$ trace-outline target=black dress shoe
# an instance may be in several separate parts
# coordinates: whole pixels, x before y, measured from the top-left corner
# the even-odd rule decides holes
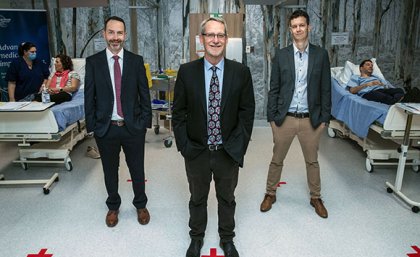
[[[227,242],[222,242],[221,241],[220,246],[223,250],[225,255],[223,256],[228,257],[239,257],[239,255],[237,251],[233,242],[231,241]]]
[[[203,241],[201,240],[196,239],[192,239],[189,247],[186,253],[186,257],[201,257],[201,249],[203,245]]]

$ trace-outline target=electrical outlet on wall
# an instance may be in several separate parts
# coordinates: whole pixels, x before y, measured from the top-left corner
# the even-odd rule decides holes
[[[245,49],[245,53],[251,53],[251,46],[249,46],[247,45]]]

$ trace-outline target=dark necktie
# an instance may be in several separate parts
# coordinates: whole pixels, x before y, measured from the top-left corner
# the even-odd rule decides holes
[[[220,104],[221,96],[219,86],[219,81],[216,72],[217,68],[218,67],[214,66],[210,68],[214,71],[213,72],[212,77],[210,83],[209,95],[208,112],[208,137],[210,144],[214,145],[219,143],[221,141],[220,116]]]
[[[121,98],[120,100],[121,92],[121,69],[119,63],[119,56],[115,55],[114,57],[113,55],[114,63],[114,76],[115,92],[116,96],[117,112],[119,116],[123,118],[123,113],[121,105]]]

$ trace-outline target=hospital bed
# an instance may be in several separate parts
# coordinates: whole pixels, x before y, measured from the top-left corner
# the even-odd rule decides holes
[[[333,137],[338,136],[352,139],[358,143],[366,153],[365,165],[368,172],[372,172],[375,166],[388,165],[397,165],[401,150],[400,146],[404,137],[407,115],[403,110],[395,105],[391,106],[377,102],[369,101],[351,93],[347,90],[345,85],[342,81],[341,73],[345,72],[342,66],[337,68],[332,68],[332,115],[334,118],[330,123],[328,130],[328,136]],[[405,165],[410,165],[417,173],[419,170],[420,158],[420,152],[417,148],[409,147],[407,153]],[[420,116],[413,116],[411,128],[409,134],[411,141],[411,146],[418,146],[420,138]]]
[[[23,169],[28,169],[28,163],[48,164],[55,163],[63,163],[69,172],[74,168],[70,156],[70,152],[76,144],[86,136],[86,132],[84,118],[84,92],[83,88],[85,63],[84,59],[73,59],[74,70],[78,72],[81,78],[81,83],[80,88],[73,96],[72,100],[58,105],[45,104],[34,102],[24,104],[11,109],[0,105],[0,141],[7,141],[18,142],[19,158],[13,163],[20,163]],[[49,194],[49,187],[54,181],[58,181],[58,175],[54,174],[50,179],[39,181],[34,180],[12,181],[1,181],[0,184],[39,184],[47,181],[43,189],[45,194]],[[5,178],[0,175],[0,180]]]

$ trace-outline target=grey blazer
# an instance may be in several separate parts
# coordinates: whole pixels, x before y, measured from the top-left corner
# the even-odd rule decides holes
[[[307,79],[307,85],[308,105],[311,124],[315,128],[324,122],[328,123],[330,119],[331,105],[331,80],[330,65],[327,51],[315,45],[309,44],[309,53]],[[275,56],[272,61],[272,68],[270,84],[270,90],[268,94],[267,115],[268,122],[274,121],[277,126],[280,126],[284,120],[292,100],[295,88],[295,66],[293,48],[293,44],[283,49],[276,49]]]

